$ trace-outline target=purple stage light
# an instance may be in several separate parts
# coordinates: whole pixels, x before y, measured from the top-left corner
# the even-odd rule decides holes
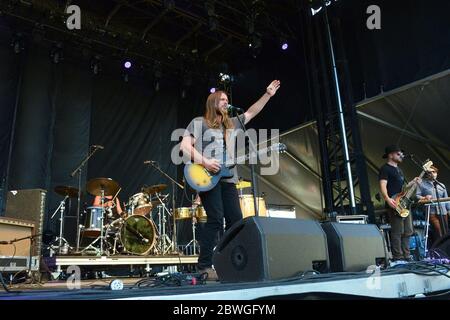
[[[124,67],[127,69],[131,68],[131,62],[130,61],[126,61],[124,64]]]

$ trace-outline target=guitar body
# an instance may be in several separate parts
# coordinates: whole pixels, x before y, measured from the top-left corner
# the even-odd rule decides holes
[[[214,188],[220,180],[222,178],[229,178],[233,177],[233,172],[232,170],[237,163],[241,163],[242,160],[248,160],[248,156],[243,157],[242,159],[238,159],[230,166],[226,166],[226,152],[224,152],[222,164],[220,170],[216,173],[212,173],[208,171],[205,167],[200,164],[190,163],[185,165],[184,170],[184,176],[186,181],[190,187],[198,192],[205,192],[210,190]],[[258,151],[259,154],[265,153],[269,151],[281,153],[287,149],[285,145],[281,143],[277,143],[268,148]]]
[[[391,197],[396,201],[396,206],[395,210],[397,214],[398,215],[403,218],[407,218],[410,213],[410,208],[412,204],[413,203],[410,203],[409,199],[405,197],[406,193],[402,192]]]
[[[199,192],[205,192],[210,190],[214,188],[220,180],[222,178],[231,178],[233,175],[232,171],[224,165],[222,165],[220,171],[214,174],[208,171],[205,167],[200,164],[196,164],[186,164],[184,168],[184,174],[186,181],[190,186],[190,187]]]
[[[407,187],[409,189],[404,191],[393,196],[392,199],[394,199],[396,203],[395,211],[400,217],[404,218],[408,217],[410,213],[410,209],[413,203],[413,198],[415,198],[415,191],[417,186],[417,182],[411,186]],[[425,164],[422,166],[423,170],[419,176],[419,180],[422,179],[423,175],[429,170],[434,163],[428,159]]]

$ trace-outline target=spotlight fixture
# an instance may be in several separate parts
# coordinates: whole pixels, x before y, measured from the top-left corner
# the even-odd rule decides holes
[[[320,12],[323,8],[323,0],[310,0],[311,6],[311,10],[312,16],[313,16]],[[325,0],[325,5],[328,6],[332,4],[332,2],[336,2],[339,0],[327,0],[326,2]]]
[[[207,0],[205,3],[205,8],[207,12],[207,15],[210,16],[210,17],[215,15],[215,8],[214,1],[210,0]]]
[[[17,33],[13,38],[11,42],[11,46],[13,49],[14,53],[18,54],[24,50],[24,43],[23,38],[21,33]]]
[[[210,16],[208,22],[208,26],[210,31],[214,31],[217,30],[218,25],[218,21],[217,17],[213,16]]]
[[[96,55],[92,58],[91,63],[91,69],[94,75],[96,75],[101,72],[100,57],[99,55]]]
[[[64,59],[63,52],[62,47],[63,49],[63,44],[60,42],[57,43],[57,44],[52,47],[50,54],[51,59],[54,64],[58,64],[60,62]]]
[[[219,82],[226,84],[227,84],[234,81],[234,77],[228,74],[224,73],[219,73]]]
[[[209,92],[210,90],[210,93],[215,93],[216,92],[216,88],[215,87],[211,87],[213,88],[210,88]]]
[[[173,0],[164,0],[163,3],[164,8],[168,10],[170,10],[174,9],[175,5],[175,1]]]
[[[129,69],[130,69],[132,65],[130,61],[129,62],[128,60],[124,62],[124,68]]]

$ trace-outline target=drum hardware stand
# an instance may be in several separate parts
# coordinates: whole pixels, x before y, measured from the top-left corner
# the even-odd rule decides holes
[[[176,210],[175,197],[175,185],[179,187],[180,189],[184,190],[184,186],[183,186],[171,177],[160,168],[156,161],[146,160],[148,161],[144,161],[144,164],[148,164],[150,165],[158,171],[169,180],[171,181],[172,185],[172,208],[173,230],[172,241],[173,248],[174,254],[178,252],[177,246],[176,229],[175,208]],[[167,209],[164,204],[164,208],[170,213]]]
[[[63,237],[64,216],[65,208],[65,204],[66,200],[70,197],[66,195],[57,208],[51,217],[52,220],[58,211],[60,212],[60,216],[59,221],[60,219],[60,226],[59,235],[54,241],[54,242],[58,242],[58,252],[60,255],[63,254],[63,243],[64,243],[64,248],[67,249],[73,249],[69,244],[67,240]],[[65,254],[67,254],[67,252],[64,253]]]
[[[158,193],[155,193],[156,197],[157,197],[161,204],[162,205],[158,205],[158,231],[159,235],[158,242],[158,247],[160,254],[165,254],[172,251],[172,252],[176,250],[175,244],[170,238],[166,232],[166,227],[167,221],[165,212],[167,212],[168,216],[172,215],[163,202],[160,197]]]
[[[197,253],[197,247],[199,246],[198,242],[196,238],[196,221],[193,216],[192,221],[192,227],[193,239],[186,245],[186,249],[187,248],[191,246],[192,246],[193,250],[193,254],[196,255]]]
[[[100,220],[101,221],[100,230],[100,236],[98,237],[85,248],[81,251],[81,253],[89,249],[93,249],[98,257],[104,254],[103,245],[105,240],[104,233],[104,225],[105,213],[106,211],[104,205],[104,200],[105,198],[104,191],[102,188],[101,193],[101,208],[102,206],[101,212],[102,212]],[[93,246],[95,243],[99,241],[100,239],[100,249],[97,248]]]
[[[104,148],[100,146],[92,146],[89,148],[93,148],[93,150],[88,152],[88,154],[82,161],[79,165],[69,176],[73,178],[77,173],[78,175],[78,186],[77,207],[77,221],[76,225],[79,226],[80,222],[81,197],[81,187],[82,171],[83,167],[87,164],[88,160],[100,149]],[[76,252],[79,252],[80,238],[80,234],[81,233],[77,232],[76,247]]]

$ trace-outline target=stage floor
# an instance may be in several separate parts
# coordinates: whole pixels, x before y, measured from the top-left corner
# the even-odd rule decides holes
[[[81,280],[79,289],[69,289],[66,281],[53,281],[40,285],[18,285],[11,288],[14,292],[8,293],[3,291],[0,295],[0,299],[15,300],[167,300],[242,300],[265,299],[312,299],[330,295],[351,298],[386,298],[393,299],[413,297],[421,298],[438,293],[450,292],[450,265],[442,265],[431,270],[429,266],[425,267],[418,264],[412,264],[405,266],[397,267],[370,274],[365,272],[319,274],[278,281],[269,281],[254,283],[224,283],[208,281],[203,285],[166,286],[152,287],[145,286],[137,287],[137,283],[143,280],[139,278],[120,278],[124,285],[123,290],[109,290],[109,284],[114,278],[91,280]],[[146,278],[147,284],[152,284],[152,278]]]

